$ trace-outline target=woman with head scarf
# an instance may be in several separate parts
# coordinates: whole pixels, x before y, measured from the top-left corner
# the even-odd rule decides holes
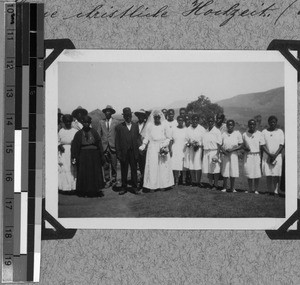
[[[74,138],[71,146],[72,162],[77,168],[77,174],[76,191],[79,196],[88,197],[99,197],[103,196],[103,192],[101,190],[105,185],[103,177],[102,169],[102,165],[106,164],[104,155],[103,150],[101,139],[97,131],[90,127],[91,123],[91,116],[84,116],[82,119],[83,128],[77,132]]]
[[[71,144],[75,135],[77,132],[77,130],[71,127],[73,120],[72,115],[67,114],[62,116],[62,120],[65,126],[59,130],[58,137],[58,160],[59,164],[58,175],[58,189],[64,191],[71,191],[76,189],[76,171],[75,167],[71,163]]]
[[[166,189],[174,185],[174,179],[172,171],[172,166],[170,156],[169,147],[171,139],[171,130],[165,122],[165,117],[160,110],[153,110],[150,115],[148,119],[147,124],[144,129],[145,131],[143,143],[140,147],[140,151],[142,151],[147,147],[146,162],[144,174],[144,180],[143,187],[151,190],[162,189]]]
[[[262,168],[263,175],[267,177],[267,185],[269,195],[274,195],[276,190],[279,186],[279,182],[282,171],[282,153],[284,146],[284,134],[281,129],[277,128],[277,124],[278,120],[276,116],[270,116],[268,119],[269,128],[262,131],[263,138],[265,143],[262,147],[263,151]]]

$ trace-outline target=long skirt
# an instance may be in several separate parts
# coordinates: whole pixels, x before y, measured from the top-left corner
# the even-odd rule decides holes
[[[81,149],[80,154],[77,172],[77,176],[76,189],[79,196],[88,196],[90,197],[97,196],[97,192],[104,187],[104,182],[99,150],[93,149]]]
[[[143,187],[150,189],[160,189],[167,188],[174,185],[174,179],[172,171],[172,165],[170,156],[169,152],[166,156],[161,156],[159,153],[161,142],[151,141],[148,146],[146,158],[146,162],[144,176],[144,180]]]
[[[70,150],[71,146],[69,145],[64,145],[64,151],[63,153],[59,153],[58,158],[59,165],[58,168],[58,188],[59,190],[68,191],[75,190],[76,188],[76,169],[71,163],[71,154]]]

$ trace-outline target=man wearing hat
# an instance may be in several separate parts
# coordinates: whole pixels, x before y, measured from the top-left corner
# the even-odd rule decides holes
[[[116,146],[117,158],[119,159],[121,166],[121,171],[122,189],[119,193],[119,195],[124,195],[127,191],[127,182],[128,168],[130,164],[131,173],[132,191],[134,194],[138,194],[137,183],[137,164],[139,152],[138,140],[139,136],[139,129],[137,123],[132,122],[132,113],[130,107],[123,108],[123,114],[124,122],[120,124],[116,127]]]
[[[143,109],[141,109],[133,114],[138,118],[139,135],[138,142],[138,146],[141,146],[143,142],[144,137],[143,136],[145,130],[144,130],[146,123],[147,118],[148,116],[147,112]],[[139,156],[138,161],[139,169],[141,174],[140,181],[140,187],[144,186],[143,185],[143,181],[144,173],[146,158],[146,150],[142,152],[139,152]]]
[[[104,173],[106,185],[105,187],[107,188],[116,183],[117,179],[117,159],[115,143],[115,134],[116,126],[119,124],[117,120],[113,119],[112,116],[116,112],[111,105],[107,105],[102,111],[105,115],[105,119],[101,120],[98,128],[98,132],[101,138],[105,157],[108,167],[104,168]],[[111,171],[111,176],[109,175]]]
[[[82,120],[84,116],[88,115],[88,114],[87,110],[81,107],[79,107],[72,112],[72,117],[73,115],[74,120],[72,124],[72,128],[74,128],[78,130],[81,130],[83,126],[82,124]]]

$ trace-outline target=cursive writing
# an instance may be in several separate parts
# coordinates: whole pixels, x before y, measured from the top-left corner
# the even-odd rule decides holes
[[[279,9],[275,7],[275,3],[272,4],[266,7],[264,3],[262,3],[261,7],[256,9],[251,10],[247,8],[242,10],[240,3],[235,3],[229,7],[223,8],[215,8],[211,7],[215,4],[215,0],[210,0],[205,2],[203,1],[200,2],[196,0],[192,3],[192,7],[181,14],[186,17],[191,15],[198,16],[202,15],[203,16],[213,15],[214,16],[223,17],[227,18],[219,25],[221,27],[226,25],[230,20],[237,16],[242,17],[256,17],[254,16],[263,17],[270,17],[275,11]]]
[[[122,9],[118,9],[113,6],[107,7],[103,4],[100,4],[93,8],[89,11],[85,12],[81,12],[68,16],[63,17],[64,20],[75,18],[85,18],[89,19],[106,18],[117,18],[121,19],[125,17],[132,18],[158,18],[156,17],[164,18],[168,16],[168,4],[158,9],[151,10],[148,6],[142,5],[137,6],[133,5],[128,8]]]
[[[100,3],[89,8],[84,6],[84,10],[80,10],[71,14],[64,14],[60,8],[50,11],[45,11],[45,18],[55,18],[59,17],[64,20],[81,19],[86,19],[90,20],[95,19],[121,19],[125,18],[134,19],[162,19],[167,18],[173,15],[185,17],[183,18],[193,17],[204,18],[213,17],[220,20],[219,26],[224,27],[234,18],[247,20],[253,18],[267,19],[276,25],[282,16],[292,11],[295,5],[300,0],[292,0],[285,6],[281,5],[277,2],[272,2],[268,4],[261,2],[256,5],[246,6],[247,2],[238,2],[230,4],[223,4],[223,1],[211,0],[202,1],[196,0],[191,0],[183,10],[177,11],[168,5],[163,5],[159,7],[153,7],[143,4],[126,6],[121,8],[113,5],[110,5],[108,1]],[[300,15],[299,9],[297,10],[295,15]],[[16,0],[18,1],[22,1],[26,2],[26,0]]]

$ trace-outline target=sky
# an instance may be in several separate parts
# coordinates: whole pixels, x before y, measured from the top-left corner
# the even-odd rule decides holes
[[[284,86],[284,72],[283,63],[275,62],[240,62],[236,63],[230,62],[223,63],[219,62],[193,63],[189,62],[122,62],[100,62],[96,63],[80,62],[60,62],[58,72],[58,106],[63,113],[70,113],[79,106],[86,108],[89,112],[98,109],[102,110],[107,105],[112,105],[115,110],[120,113],[124,107],[131,107],[132,111],[140,109],[162,108],[167,107],[174,103],[179,107],[197,99],[201,95],[207,96],[214,102],[241,94],[266,91],[278,87]]]

